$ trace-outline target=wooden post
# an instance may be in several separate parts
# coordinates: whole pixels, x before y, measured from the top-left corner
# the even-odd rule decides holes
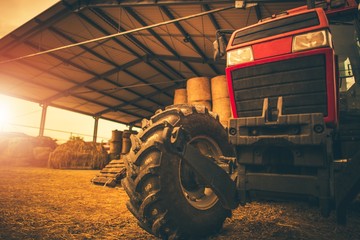
[[[44,136],[45,125],[46,119],[47,110],[48,104],[46,103],[41,104],[40,105],[42,108],[42,112],[40,125],[39,134],[40,137]]]
[[[99,116],[94,116],[94,121],[95,119],[94,125],[93,140],[94,143],[98,142],[97,141],[98,124],[99,120]]]

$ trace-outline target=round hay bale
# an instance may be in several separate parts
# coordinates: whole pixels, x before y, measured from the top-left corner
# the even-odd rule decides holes
[[[70,169],[74,168],[79,169],[102,169],[108,162],[107,152],[101,144],[96,144],[92,142],[85,142],[82,140],[71,140],[66,143],[59,146],[51,153],[49,157],[48,166],[54,168],[59,168]]]
[[[217,99],[214,99],[213,102],[213,107],[212,111],[218,114],[219,115],[219,119],[223,126],[226,125],[226,126],[228,125],[227,123],[231,115],[230,99],[228,98],[221,98]]]
[[[211,86],[212,100],[223,98],[228,98],[229,96],[228,89],[227,80],[225,75],[221,75],[219,76],[213,77],[211,80]]]
[[[187,80],[187,95],[188,103],[190,103],[202,101],[211,101],[211,91],[209,78],[205,77],[194,77],[196,78],[191,78]]]
[[[32,165],[37,166],[42,166],[42,167],[46,166],[50,155],[50,153],[54,150],[50,147],[34,147],[33,150],[34,162],[33,160]]]
[[[194,101],[196,102],[192,102],[191,105],[200,105],[205,106],[210,112],[212,108],[211,101]]]
[[[173,104],[175,105],[176,104],[186,104],[187,102],[187,90],[184,88],[180,88],[182,89],[175,89],[174,96],[174,100]]]

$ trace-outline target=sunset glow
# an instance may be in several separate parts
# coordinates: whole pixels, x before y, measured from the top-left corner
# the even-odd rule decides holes
[[[0,127],[5,127],[3,126],[11,120],[11,115],[9,106],[5,104],[1,103],[0,104]]]

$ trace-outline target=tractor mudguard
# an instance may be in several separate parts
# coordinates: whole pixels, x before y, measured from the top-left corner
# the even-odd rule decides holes
[[[219,199],[224,208],[229,209],[235,209],[239,204],[237,197],[237,193],[236,186],[235,182],[231,179],[227,172],[225,171],[215,163],[215,159],[211,157],[203,155],[199,150],[187,142],[188,137],[186,131],[181,127],[166,127],[164,130],[164,134],[169,134],[172,136],[165,138],[170,140],[164,144],[168,151],[173,153],[181,157],[204,182],[213,190]]]

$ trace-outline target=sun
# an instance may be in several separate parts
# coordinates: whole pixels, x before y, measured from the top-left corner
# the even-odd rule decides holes
[[[1,103],[0,104],[0,127],[3,127],[7,122],[8,124],[11,118],[11,114],[9,106],[5,104]]]

